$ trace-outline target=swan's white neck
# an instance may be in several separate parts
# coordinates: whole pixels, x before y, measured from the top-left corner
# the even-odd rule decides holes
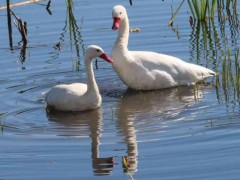
[[[99,92],[99,91],[95,78],[92,65],[92,59],[91,59],[88,57],[86,57],[85,64],[85,68],[87,75],[87,92],[95,92],[97,95]]]
[[[121,47],[122,48],[126,50],[127,50],[128,46],[129,32],[129,22],[127,14],[126,16],[121,22],[118,34],[118,37],[116,41],[115,46]]]

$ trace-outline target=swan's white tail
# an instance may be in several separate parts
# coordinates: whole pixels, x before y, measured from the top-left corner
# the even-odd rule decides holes
[[[45,92],[42,92],[42,94],[45,98],[47,96],[48,92],[49,91]]]

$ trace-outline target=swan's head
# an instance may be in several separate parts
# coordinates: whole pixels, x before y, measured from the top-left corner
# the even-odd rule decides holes
[[[115,30],[119,29],[121,21],[124,20],[127,15],[127,13],[125,7],[124,7],[121,5],[117,5],[113,7],[112,15],[113,19],[113,24],[112,29]]]
[[[85,58],[86,60],[89,59],[91,60],[95,58],[99,58],[97,57],[101,58],[110,63],[113,63],[113,60],[107,55],[106,54],[102,48],[98,46],[94,45],[90,45],[86,50],[85,54]]]

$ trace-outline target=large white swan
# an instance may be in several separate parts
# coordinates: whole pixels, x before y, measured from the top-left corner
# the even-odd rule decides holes
[[[114,62],[111,58],[106,55],[102,48],[99,47],[95,45],[90,45],[87,49],[85,53],[85,67],[87,75],[87,85],[82,83],[75,83],[67,85],[68,84],[57,85],[51,89],[51,90],[46,93],[46,98],[47,106],[51,109],[53,109],[63,111],[82,111],[94,109],[98,108],[101,104],[102,100],[100,93],[99,95],[99,90],[95,79],[93,70],[92,65],[92,59],[98,57],[99,57],[105,60],[110,63]]]
[[[127,13],[125,8],[121,5],[117,5],[113,7],[112,15],[113,17],[113,24],[112,29],[115,30],[119,29],[118,36],[111,53],[111,56],[114,60],[113,67],[123,82],[129,87],[133,89],[140,90],[149,90],[167,88],[174,87],[180,85],[188,85],[193,84],[206,78],[212,76],[217,75],[213,71],[204,67],[190,63],[185,62],[178,58],[171,56],[157,53],[153,52],[141,51],[128,51],[129,26],[129,22]]]

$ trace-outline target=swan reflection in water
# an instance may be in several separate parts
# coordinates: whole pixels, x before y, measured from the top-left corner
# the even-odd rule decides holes
[[[60,129],[59,130],[59,135],[78,137],[82,137],[88,135],[91,139],[91,143],[92,163],[92,167],[95,175],[110,175],[112,171],[112,169],[114,165],[113,157],[99,157],[99,151],[100,137],[103,132],[102,123],[102,113],[100,108],[98,109],[89,111],[81,112],[66,112],[56,111],[48,113],[47,114],[49,120],[57,123],[61,125]],[[66,127],[62,127],[63,124]]]
[[[138,158],[137,134],[144,134],[151,133],[154,131],[161,131],[165,127],[167,122],[174,121],[174,117],[175,117],[180,113],[186,110],[186,108],[194,105],[198,101],[204,98],[203,90],[207,87],[198,87],[198,91],[194,90],[194,86],[183,86],[179,88],[181,89],[175,88],[162,90],[150,91],[141,91],[127,90],[117,104],[117,106],[115,111],[117,131],[119,136],[123,136],[123,143],[127,145],[126,154],[123,158],[123,162],[122,162],[125,172],[127,171],[133,173],[137,171]]]
[[[116,130],[117,136],[123,136],[123,144],[126,145],[126,151],[122,158],[122,166],[125,172],[129,172],[133,173],[137,171],[138,161],[138,155],[137,134],[142,133],[158,131],[165,126],[167,121],[172,122],[178,114],[186,110],[186,108],[191,106],[204,97],[203,90],[206,87],[200,88],[195,92],[193,86],[184,86],[179,89],[175,88],[171,89],[152,91],[137,91],[127,90],[123,93],[122,97],[118,99],[117,105],[113,108],[115,112],[116,122]],[[47,114],[50,121],[54,121],[69,128],[62,128],[63,133],[68,136],[84,136],[80,134],[85,130],[86,131],[86,126],[89,128],[85,134],[85,136],[88,132],[92,142],[91,154],[92,152],[92,166],[95,175],[111,175],[114,164],[113,157],[99,157],[99,145],[100,143],[99,138],[103,132],[102,115],[101,109],[95,109],[97,110],[82,112],[59,112]],[[158,126],[156,130],[156,121]]]

